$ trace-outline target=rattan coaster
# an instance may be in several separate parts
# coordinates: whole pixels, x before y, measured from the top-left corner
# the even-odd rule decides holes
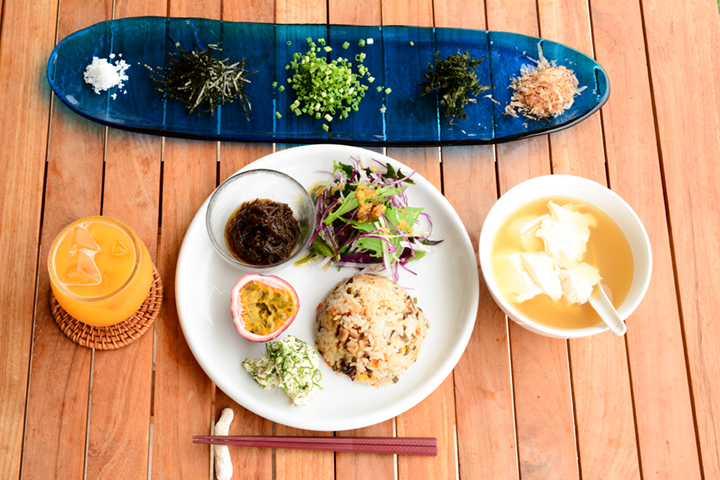
[[[163,295],[163,285],[158,271],[153,265],[153,282],[149,293],[143,304],[130,318],[116,325],[101,327],[89,325],[81,322],[68,314],[58,302],[51,291],[50,298],[50,306],[53,317],[60,328],[72,341],[84,347],[105,350],[117,349],[129,345],[146,333],[154,323],[161,306]]]

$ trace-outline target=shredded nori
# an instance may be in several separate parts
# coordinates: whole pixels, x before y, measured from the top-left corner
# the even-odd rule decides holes
[[[244,57],[240,62],[230,63],[234,57],[218,60],[211,52],[224,52],[217,44],[211,44],[203,50],[196,44],[194,51],[187,51],[176,42],[172,42],[179,52],[165,52],[169,58],[167,66],[154,68],[145,65],[152,73],[151,80],[162,85],[157,90],[168,97],[185,103],[191,114],[203,105],[208,108],[198,111],[199,115],[209,112],[212,117],[219,106],[240,99],[247,119],[249,120],[250,103],[245,92],[244,84],[251,82],[246,78],[258,71],[246,73]]]

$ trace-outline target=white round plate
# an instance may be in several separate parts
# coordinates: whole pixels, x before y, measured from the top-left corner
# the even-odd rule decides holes
[[[477,313],[479,294],[479,275],[475,255],[468,235],[458,215],[439,191],[419,174],[415,174],[407,195],[411,206],[423,207],[433,220],[433,239],[443,240],[430,254],[407,265],[415,274],[401,269],[399,282],[417,301],[430,320],[430,327],[417,361],[400,378],[398,383],[379,388],[354,383],[348,377],[337,374],[321,360],[322,391],[310,405],[294,406],[282,390],[263,390],[240,365],[247,358],[260,358],[266,344],[250,342],[239,335],[234,327],[230,310],[230,289],[243,273],[224,262],[213,248],[205,228],[206,201],[196,214],[186,233],[178,258],[176,277],[176,301],[179,318],[186,339],[199,364],[220,389],[245,408],[274,422],[301,429],[321,431],[334,431],[360,428],[381,422],[403,413],[424,399],[440,385],[458,362],[470,338]],[[410,173],[412,169],[383,155],[356,147],[333,145],[312,145],[284,150],[259,159],[243,169],[274,169],[292,176],[307,188],[328,179],[334,160],[347,163],[350,156],[367,160],[374,158]],[[358,272],[352,268],[323,270],[312,263],[302,267],[290,265],[273,273],[292,284],[299,296],[300,310],[294,322],[278,339],[292,334],[314,346],[317,306],[338,282]]]

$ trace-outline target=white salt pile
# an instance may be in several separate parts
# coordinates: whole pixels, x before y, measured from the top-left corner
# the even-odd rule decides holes
[[[84,80],[93,87],[95,93],[98,94],[109,89],[114,87],[123,88],[124,82],[129,78],[124,72],[131,66],[123,60],[118,60],[111,64],[108,60],[103,58],[93,57],[92,63],[86,67],[84,74]],[[113,53],[110,58],[116,58]]]

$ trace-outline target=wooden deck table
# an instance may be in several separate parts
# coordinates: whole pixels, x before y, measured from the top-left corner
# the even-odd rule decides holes
[[[202,371],[190,351],[178,323],[173,286],[179,246],[193,214],[218,183],[240,167],[283,146],[169,139],[108,129],[77,116],[51,95],[44,73],[48,56],[57,42],[74,31],[111,18],[151,15],[278,23],[313,23],[458,27],[517,32],[561,42],[594,57],[607,71],[613,88],[609,101],[598,113],[569,130],[494,147],[387,148],[385,154],[416,168],[446,195],[462,219],[475,247],[485,215],[501,193],[523,180],[552,172],[586,177],[609,186],[635,208],[647,230],[653,247],[653,277],[643,304],[627,321],[628,335],[619,338],[608,332],[580,340],[556,340],[533,334],[505,318],[481,281],[480,304],[472,338],[460,362],[438,389],[416,407],[384,423],[334,435],[431,436],[439,438],[440,453],[436,458],[241,448],[231,449],[236,478],[249,479],[602,479],[719,479],[720,475],[720,327],[720,207],[720,24],[715,0],[460,0],[205,0],[5,0],[0,2],[0,272],[0,479],[200,479],[212,476],[208,446],[192,445],[191,435],[207,433],[222,408],[230,405],[237,414],[231,433],[278,435],[314,435],[260,418],[231,401]],[[126,348],[98,352],[74,344],[57,328],[48,307],[49,285],[46,263],[50,241],[70,221],[97,213],[118,217],[134,227],[148,246],[166,286],[162,309],[152,331]]]

